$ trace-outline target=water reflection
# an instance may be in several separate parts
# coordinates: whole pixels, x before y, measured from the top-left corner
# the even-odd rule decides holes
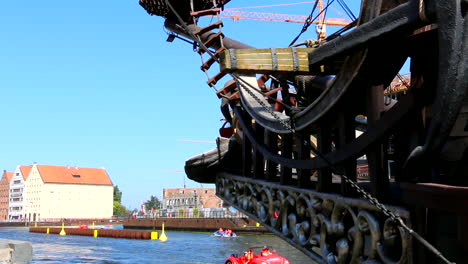
[[[213,237],[208,233],[170,232],[166,232],[169,240],[163,243],[157,240],[150,241],[146,240],[136,240],[105,238],[97,238],[81,236],[63,236],[31,233],[25,228],[0,228],[0,238],[7,239],[27,240],[33,243],[33,263],[120,263],[172,263],[176,264],[195,263],[202,264],[223,263],[227,257],[234,253],[238,254],[251,247],[268,245],[277,250],[278,253],[288,258],[293,263],[312,263],[304,254],[273,235],[241,235],[236,238],[227,238]]]

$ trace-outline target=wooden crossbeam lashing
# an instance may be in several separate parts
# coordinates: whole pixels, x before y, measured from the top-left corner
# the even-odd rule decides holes
[[[220,55],[220,63],[221,71],[226,72],[230,72],[235,71],[241,73],[256,73],[289,72],[308,74],[310,74],[308,59],[308,52],[315,50],[312,48],[273,48],[269,49],[231,49],[223,51]]]

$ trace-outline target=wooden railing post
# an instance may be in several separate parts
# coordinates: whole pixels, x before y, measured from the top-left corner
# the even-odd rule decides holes
[[[281,136],[282,140],[281,147],[281,155],[286,158],[292,158],[292,154],[293,138],[291,134],[282,134]],[[280,169],[280,183],[286,185],[288,185],[292,183],[292,168],[287,167],[285,166],[281,166]]]
[[[322,126],[318,129],[317,142],[318,151],[323,154],[329,153],[331,150],[331,132],[330,127],[326,124],[322,124]],[[318,174],[317,191],[327,192],[331,190],[332,180],[332,176],[330,168],[323,168],[318,170]]]
[[[251,177],[252,173],[252,146],[251,142],[246,135],[243,136],[242,153],[242,172],[245,177]],[[252,118],[245,111],[244,114],[244,119],[249,126],[251,126],[252,122]]]
[[[353,116],[344,112],[340,112],[338,118],[338,135],[336,143],[337,148],[350,142],[355,139],[355,121]],[[357,164],[355,159],[349,159],[340,165],[345,175],[351,180],[356,181],[357,177]],[[341,180],[341,194],[347,196],[353,191],[351,187],[343,180]]]
[[[254,145],[253,158],[253,177],[257,179],[263,179],[265,174],[264,159],[263,154],[258,151]],[[263,142],[264,140],[264,128],[257,123],[255,123],[254,128],[255,133],[255,137],[258,142]]]
[[[266,160],[266,175],[265,179],[269,181],[277,181],[278,169],[278,164],[270,160]],[[266,144],[271,152],[274,153],[278,153],[278,135],[275,133],[270,131],[266,131]]]
[[[370,147],[370,148],[366,154],[368,163],[370,182],[371,180],[371,194],[375,197],[381,199],[387,195],[389,182],[386,162],[384,159],[382,144],[378,144]],[[383,109],[384,91],[382,84],[378,86],[369,86],[367,90],[367,107],[367,119],[368,125],[372,126],[376,121],[380,119],[380,116]]]
[[[297,137],[296,142],[298,155],[298,159],[310,159],[311,157],[311,151],[310,146],[311,142],[310,138],[310,134],[305,132],[301,132],[300,137]],[[298,187],[303,188],[310,188],[312,187],[312,183],[311,178],[312,171],[308,169],[298,169],[297,173],[298,181]]]

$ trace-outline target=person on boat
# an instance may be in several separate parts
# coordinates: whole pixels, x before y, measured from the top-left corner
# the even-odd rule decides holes
[[[253,259],[253,253],[252,249],[248,249],[250,250],[244,251],[244,256],[247,262],[248,262]]]
[[[272,254],[270,250],[268,249],[270,248],[265,248],[263,249],[262,249],[260,253],[262,257],[263,256],[267,256],[271,254]]]
[[[218,229],[220,230],[216,231],[221,234],[222,233],[225,231],[221,228]]]
[[[227,229],[226,231],[226,235],[229,236],[231,236],[232,232],[232,230],[231,229]]]

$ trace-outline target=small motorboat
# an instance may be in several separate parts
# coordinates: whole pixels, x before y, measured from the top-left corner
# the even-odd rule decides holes
[[[88,229],[88,225],[80,225],[79,224],[78,229]]]
[[[249,250],[244,251],[242,255],[238,256],[237,254],[233,254],[225,260],[225,264],[290,264],[291,262],[286,258],[280,255],[273,251],[268,247],[256,247],[252,248],[247,249]]]
[[[229,238],[233,237],[237,237],[236,233],[232,232],[233,233],[228,234],[225,232],[221,232],[217,231],[213,233],[213,236],[218,237]]]
[[[105,225],[100,227],[98,228],[100,229],[114,229],[113,225]]]

